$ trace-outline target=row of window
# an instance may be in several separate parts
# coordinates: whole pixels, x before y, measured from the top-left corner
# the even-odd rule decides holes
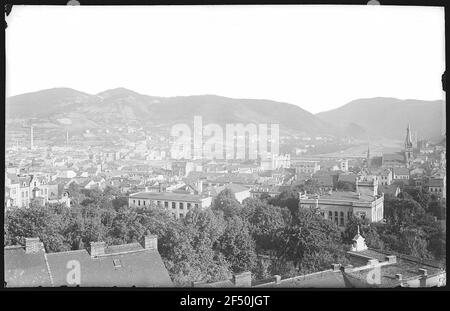
[[[185,204],[184,202],[180,202],[178,203],[179,209],[183,210],[185,206]],[[141,200],[137,200],[133,199],[133,204],[136,205],[136,200],[138,206],[141,206]],[[191,209],[192,205],[192,203],[187,202],[186,205],[187,210]],[[176,209],[176,203],[178,202],[171,202],[171,205],[172,209]],[[164,206],[165,208],[169,208],[169,203],[168,201],[164,201]],[[161,206],[162,205],[162,201],[156,201],[157,206]],[[142,206],[146,206],[146,201],[144,200],[142,200]],[[196,203],[194,204],[195,208],[198,208],[200,206],[198,205],[200,204]]]
[[[442,188],[431,188],[430,186],[430,192],[442,192]]]
[[[344,212],[342,212],[342,211],[338,213],[336,210],[334,213],[334,219],[333,217],[333,213],[334,212],[330,211],[328,213],[328,219],[331,221],[335,220],[333,221],[339,226],[343,226],[345,225],[344,216]],[[352,212],[348,212],[347,217],[350,218],[352,214]]]

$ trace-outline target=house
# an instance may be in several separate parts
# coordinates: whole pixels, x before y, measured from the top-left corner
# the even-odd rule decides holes
[[[401,190],[399,186],[395,184],[390,184],[392,185],[379,185],[378,188],[378,192],[383,194],[397,197],[400,194]]]
[[[434,194],[436,197],[441,198],[446,198],[446,179],[445,177],[439,178],[434,177],[436,178],[430,178],[427,185],[428,190],[430,194]]]
[[[408,168],[400,167],[394,167],[393,170],[393,180],[395,180],[408,181],[410,177],[410,172]]]
[[[310,176],[320,170],[320,168],[319,161],[314,161],[302,160],[300,161],[296,161],[292,163],[292,167],[295,168],[295,171],[297,175],[307,174]]]
[[[172,215],[176,218],[183,218],[191,208],[202,208],[202,209],[210,207],[212,202],[212,197],[210,196],[188,194],[167,192],[140,192],[138,193],[130,194],[128,199],[129,207],[146,207],[154,204],[169,210]]]
[[[50,253],[45,252],[43,245],[38,238],[25,238],[25,246],[8,246],[4,248],[5,270],[5,281],[6,287],[35,287],[39,286],[48,287],[74,286],[87,287],[133,287],[172,287],[173,284],[165,267],[157,248],[157,237],[152,235],[146,235],[142,244],[136,243],[112,246],[106,246],[104,242],[91,242],[89,250],[84,249],[64,252]]]
[[[376,178],[366,176],[357,180],[356,185],[356,191],[330,191],[326,194],[318,195],[299,194],[299,208],[306,208],[314,207],[320,209],[322,217],[334,222],[340,227],[345,227],[351,217],[355,216],[363,219],[367,219],[371,222],[381,222],[384,216],[384,194],[378,194],[378,182]]]
[[[385,185],[391,185],[393,178],[393,174],[391,170],[389,169],[385,169],[383,170],[377,174],[377,176],[379,180],[379,184],[384,186]]]

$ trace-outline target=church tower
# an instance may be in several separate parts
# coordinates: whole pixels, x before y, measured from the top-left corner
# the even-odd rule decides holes
[[[413,158],[413,145],[411,137],[411,132],[409,123],[408,123],[406,135],[405,144],[405,163],[408,168],[411,166]]]

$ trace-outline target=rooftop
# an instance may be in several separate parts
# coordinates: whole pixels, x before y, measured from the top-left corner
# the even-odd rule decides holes
[[[199,202],[203,199],[207,197],[205,196],[190,194],[181,193],[165,192],[140,192],[139,193],[131,194],[129,198],[147,199],[158,200],[162,200],[185,201],[192,201]]]

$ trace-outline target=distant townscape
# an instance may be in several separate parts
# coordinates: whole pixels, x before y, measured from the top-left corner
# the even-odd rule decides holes
[[[121,88],[92,95],[65,88],[59,88],[10,97],[6,102],[5,190],[5,281],[7,287],[111,286],[126,287],[355,287],[419,287],[442,286],[446,285],[446,141],[444,103],[384,98],[357,100],[337,109],[314,115],[294,105],[263,100],[234,99],[211,95],[166,98],[143,95]],[[181,123],[190,126],[195,115],[201,115],[207,124],[280,124],[279,151],[266,157],[237,159],[208,157],[174,158],[170,149],[176,138],[171,135],[170,127]],[[242,131],[243,143],[253,138]]]

